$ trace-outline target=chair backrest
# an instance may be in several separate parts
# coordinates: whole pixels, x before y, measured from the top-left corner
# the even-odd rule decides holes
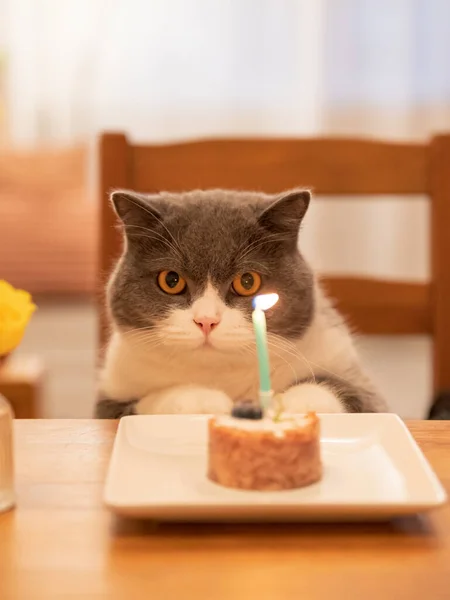
[[[428,195],[431,203],[431,281],[425,284],[384,281],[368,278],[324,278],[324,285],[353,326],[361,332],[372,334],[431,334],[434,341],[434,390],[450,389],[450,262],[450,199],[450,134],[437,136],[428,143],[397,143],[360,139],[230,139],[198,141],[168,145],[134,145],[122,134],[106,133],[100,139],[100,176],[101,228],[99,256],[99,285],[101,289],[121,250],[121,235],[116,226],[116,219],[108,201],[108,195],[114,188],[126,188],[148,193],[160,191],[181,191],[202,188],[256,189],[271,193],[298,186],[311,187],[315,193],[333,196],[351,195],[362,202],[366,194]],[[107,334],[106,318],[102,309],[100,320],[100,337],[103,345]]]

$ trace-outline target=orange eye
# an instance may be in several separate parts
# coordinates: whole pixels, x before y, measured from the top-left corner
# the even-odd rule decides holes
[[[248,272],[243,274],[236,277],[233,281],[232,285],[233,289],[238,295],[243,296],[252,296],[258,292],[262,284],[261,277],[258,273],[254,272]]]
[[[177,272],[173,271],[162,271],[158,276],[158,285],[165,293],[173,295],[181,294],[186,287],[186,282]]]

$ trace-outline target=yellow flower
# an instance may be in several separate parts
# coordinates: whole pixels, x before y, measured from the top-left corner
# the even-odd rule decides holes
[[[16,289],[5,281],[0,279],[0,356],[8,354],[18,346],[24,334],[27,325],[36,307],[32,301],[30,294],[25,291]]]

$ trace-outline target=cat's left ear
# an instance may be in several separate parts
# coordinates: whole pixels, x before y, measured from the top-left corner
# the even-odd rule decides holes
[[[153,198],[149,195],[140,194],[126,190],[117,190],[112,193],[110,199],[116,214],[123,224],[125,233],[129,236],[137,237],[137,228],[146,229],[153,229],[161,224],[161,215],[154,205]]]
[[[311,197],[310,191],[306,190],[293,190],[282,195],[276,198],[272,204],[261,214],[258,220],[261,225],[268,230],[274,233],[285,233],[288,235],[297,235],[302,220],[308,208]]]

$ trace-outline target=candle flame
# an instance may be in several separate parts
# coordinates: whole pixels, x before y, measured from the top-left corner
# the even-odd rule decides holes
[[[253,307],[256,309],[267,310],[274,306],[279,299],[279,295],[275,293],[259,295],[253,299]]]

